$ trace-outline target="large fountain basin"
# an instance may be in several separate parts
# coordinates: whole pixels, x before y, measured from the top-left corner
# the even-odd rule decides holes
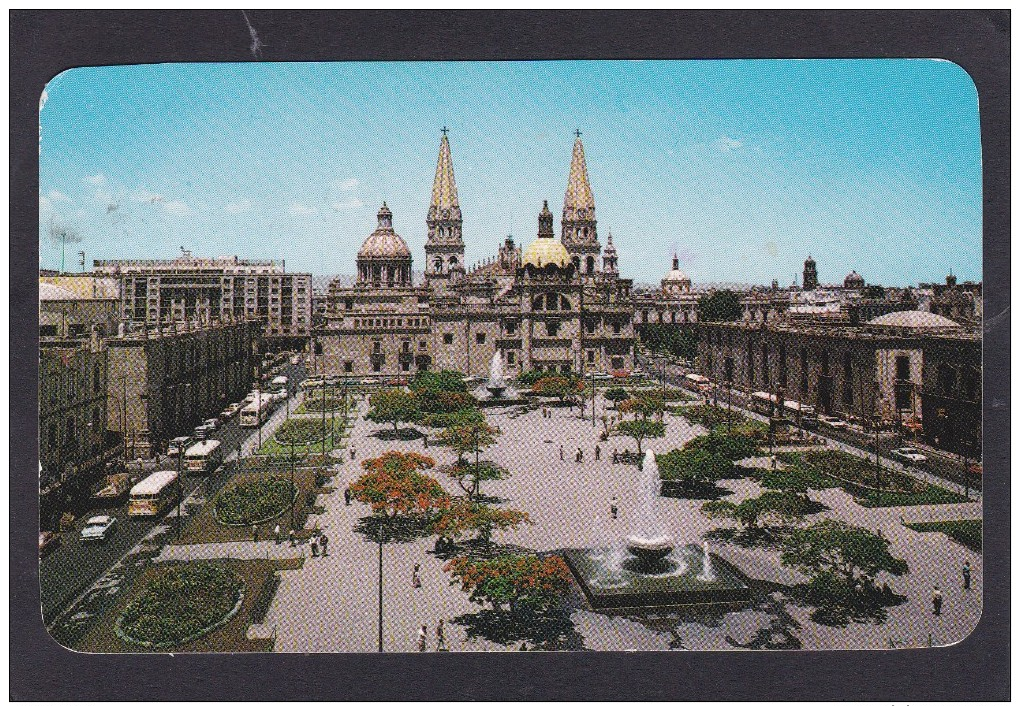
[[[627,550],[643,564],[654,565],[659,563],[666,557],[671,554],[674,548],[674,542],[672,537],[665,535],[653,538],[632,535],[627,537],[626,544]]]

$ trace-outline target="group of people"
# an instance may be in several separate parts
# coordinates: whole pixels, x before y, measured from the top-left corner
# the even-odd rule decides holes
[[[312,556],[327,556],[328,540],[328,536],[320,532],[319,533],[313,534],[309,541],[310,549],[311,547]]]
[[[582,463],[584,458],[584,452],[581,447],[577,447],[575,454],[575,463]],[[601,447],[597,444],[594,449],[594,455],[597,462],[601,457]],[[559,456],[561,461],[565,459],[564,448],[562,444],[559,447]],[[617,451],[614,449],[613,455],[614,459],[613,463],[616,463]]]
[[[435,629],[436,641],[436,651],[448,651],[445,640],[444,620],[440,619],[437,624]],[[422,624],[418,631],[417,638],[417,650],[424,653],[427,649],[428,635],[428,628],[427,624]]]

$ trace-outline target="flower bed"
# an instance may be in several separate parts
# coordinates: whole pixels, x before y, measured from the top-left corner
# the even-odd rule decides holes
[[[329,394],[323,395],[320,393],[306,397],[300,406],[294,413],[297,414],[309,414],[322,413],[324,406],[326,412],[339,412],[343,410],[343,395]]]
[[[249,526],[270,520],[280,515],[288,509],[296,498],[297,489],[289,479],[279,475],[268,475],[243,482],[228,488],[218,494],[214,502],[213,511],[218,523],[231,526]]]
[[[168,648],[188,643],[221,627],[232,619],[242,604],[244,583],[233,571],[223,566],[207,562],[171,566],[167,571],[149,583],[143,592],[122,611],[117,620],[115,628],[117,635],[126,642],[152,648]]]
[[[282,445],[306,445],[312,442],[321,441],[323,434],[323,425],[321,419],[290,419],[285,421],[279,426],[274,435],[275,440]],[[327,422],[326,427],[327,434],[330,428]]]

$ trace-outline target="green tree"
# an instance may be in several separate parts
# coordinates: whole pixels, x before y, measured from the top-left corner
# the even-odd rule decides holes
[[[715,519],[727,519],[736,522],[744,532],[754,533],[763,532],[770,534],[779,529],[786,529],[789,525],[801,522],[812,509],[809,501],[801,495],[776,491],[766,491],[760,496],[743,500],[739,503],[723,500],[710,501],[704,504],[701,509],[706,516]]]
[[[532,390],[536,395],[548,397],[557,397],[561,403],[568,402],[572,407],[577,401],[577,397],[583,390],[583,383],[577,380],[561,376],[541,378],[532,385]]]
[[[467,393],[467,386],[461,373],[449,370],[435,371],[419,370],[409,383],[409,389],[413,392],[421,392],[425,391],[434,392]]]
[[[372,407],[366,416],[367,419],[377,423],[393,423],[394,433],[398,432],[398,423],[409,423],[415,421],[419,415],[419,409],[416,399],[412,394],[399,389],[394,389],[374,393],[369,400]]]
[[[786,538],[782,550],[781,559],[782,565],[794,568],[811,577],[808,588],[829,593],[834,588],[847,590],[855,594],[876,591],[875,580],[882,571],[897,577],[908,572],[906,561],[893,556],[889,550],[890,542],[871,531],[835,520],[827,519],[812,526],[793,530]]]
[[[731,290],[718,290],[702,295],[698,300],[698,320],[706,322],[719,321],[736,321],[742,318],[742,308],[739,296]]]
[[[623,421],[616,425],[615,430],[616,435],[623,436],[627,436],[634,439],[637,445],[637,453],[640,458],[642,455],[642,444],[645,439],[654,438],[661,438],[665,436],[665,426],[664,422],[637,419]]]
[[[481,411],[474,407],[469,407],[458,410],[446,412],[424,414],[420,423],[433,428],[444,428],[481,423],[485,422],[485,416]]]
[[[448,427],[439,434],[437,442],[452,449],[457,455],[457,461],[446,472],[454,478],[471,500],[478,496],[481,482],[501,479],[508,476],[509,472],[499,466],[490,463],[482,464],[480,460],[480,452],[494,444],[500,431],[483,421],[481,422]],[[475,454],[474,464],[465,463],[464,454]]]
[[[655,456],[662,481],[674,482],[686,491],[694,491],[731,476],[733,471],[733,463],[725,457],[714,455],[702,449],[675,449],[665,454]]]
[[[610,387],[604,394],[604,398],[614,403],[614,411],[619,403],[630,398],[630,394],[622,387]]]

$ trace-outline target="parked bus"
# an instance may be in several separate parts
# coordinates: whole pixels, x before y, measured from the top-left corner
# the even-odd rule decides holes
[[[204,473],[214,471],[222,462],[222,454],[221,441],[208,439],[194,445],[187,450],[184,456],[185,473]]]
[[[712,386],[710,378],[694,373],[689,373],[684,376],[684,379],[688,385],[701,392],[707,392],[711,390]]]
[[[270,383],[270,389],[273,390],[286,389],[288,384],[288,378],[282,375],[273,378]]]
[[[166,507],[177,500],[179,492],[179,479],[176,471],[166,470],[153,473],[135,485],[130,492],[127,512],[129,517],[152,517],[160,515]]]
[[[272,396],[268,394],[256,393],[255,398],[241,410],[239,423],[240,427],[257,427],[261,425],[269,415],[273,401]]]

